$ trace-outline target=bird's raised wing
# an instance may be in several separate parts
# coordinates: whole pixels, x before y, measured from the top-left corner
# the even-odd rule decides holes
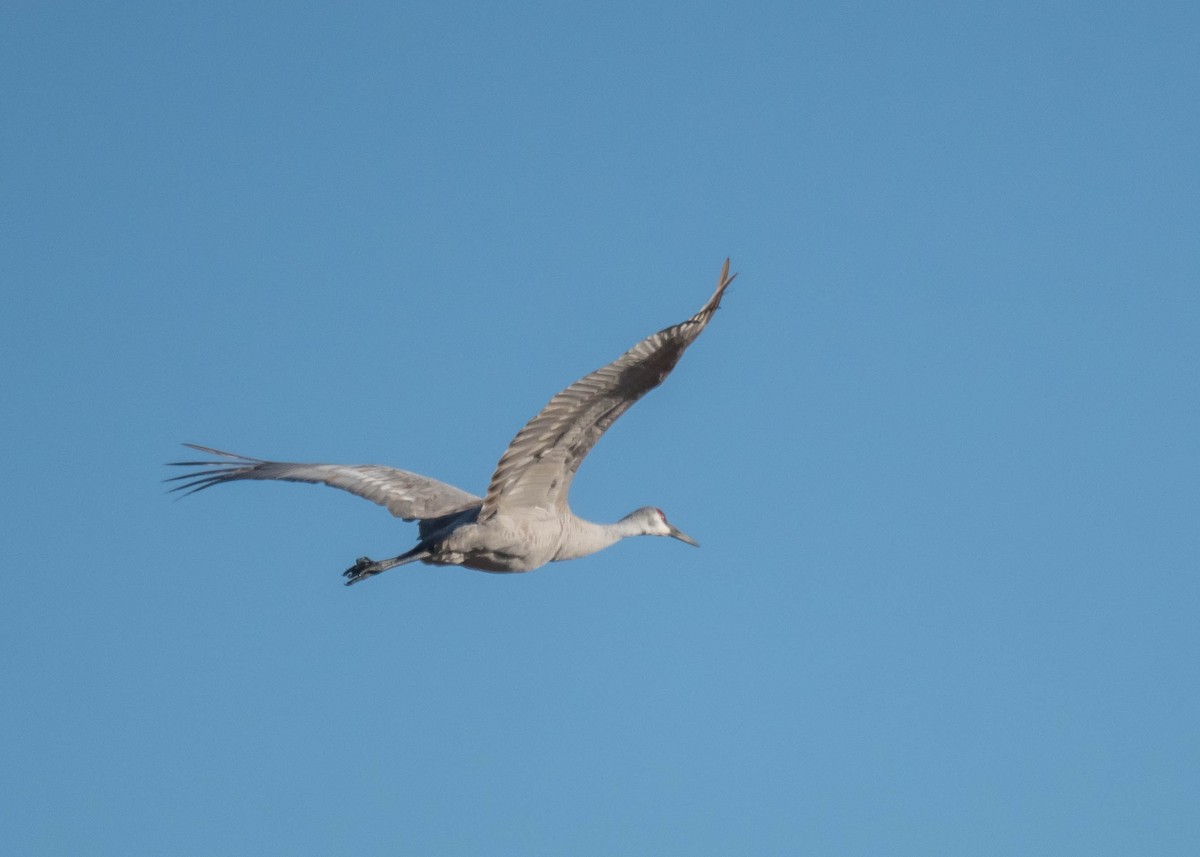
[[[714,294],[693,317],[648,337],[613,362],[589,374],[554,396],[546,406],[519,431],[503,454],[492,477],[480,513],[481,521],[498,512],[533,508],[565,510],[569,488],[578,466],[607,429],[634,403],[668,376],[687,347],[700,335],[718,308],[724,291],[736,275],[730,276],[727,258]]]
[[[435,518],[479,505],[483,499],[455,487],[424,476],[379,465],[310,464],[266,461],[192,444],[183,444],[191,449],[222,457],[226,460],[171,462],[172,466],[211,468],[187,473],[167,480],[183,482],[171,490],[191,493],[219,484],[241,480],[276,480],[317,483],[339,488],[386,507],[392,514],[406,521]]]

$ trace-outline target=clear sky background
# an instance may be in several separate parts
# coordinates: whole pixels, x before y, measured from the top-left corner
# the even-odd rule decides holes
[[[1200,838],[1200,13],[1194,3],[264,3],[72,3],[0,2],[2,527],[0,841],[6,854],[499,854],[1192,855]],[[508,439],[557,390],[704,303],[728,254],[740,274],[721,311],[666,384],[625,415],[583,466],[571,497],[577,513],[605,522],[652,503],[704,546],[638,538],[586,559],[511,577],[417,565],[345,590],[338,574],[359,555],[390,556],[410,547],[416,530],[361,499],[322,487],[263,483],[226,486],[176,502],[160,482],[186,440],[283,460],[394,464],[481,492]]]

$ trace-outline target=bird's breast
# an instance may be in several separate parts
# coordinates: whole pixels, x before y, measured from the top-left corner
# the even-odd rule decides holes
[[[496,515],[482,523],[473,523],[458,528],[439,544],[430,560],[435,564],[451,564],[494,573],[510,573],[530,571],[548,563],[556,556],[563,531],[561,521],[555,516],[536,513],[529,516]]]

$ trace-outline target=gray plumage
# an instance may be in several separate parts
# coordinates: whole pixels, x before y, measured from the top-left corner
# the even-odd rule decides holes
[[[603,434],[636,401],[665,380],[685,350],[707,326],[733,278],[726,259],[715,293],[693,317],[645,338],[620,357],[562,390],[516,434],[501,458],[483,498],[428,477],[384,466],[288,463],[251,458],[193,444],[184,445],[220,459],[171,463],[175,466],[206,468],[168,479],[182,483],[174,489],[191,493],[222,483],[243,480],[276,480],[317,483],[339,488],[383,506],[400,519],[419,522],[418,544],[406,553],[378,562],[362,557],[345,573],[347,586],[398,565],[417,561],[438,565],[458,565],[490,572],[523,572],[546,564],[588,555],[631,535],[664,535],[695,545],[695,541],[670,525],[659,508],[644,507],[611,524],[595,524],[572,515],[566,498],[579,465]]]

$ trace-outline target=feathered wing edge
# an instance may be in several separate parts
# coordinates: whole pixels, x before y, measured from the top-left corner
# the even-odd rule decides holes
[[[685,321],[662,330],[642,340],[616,360],[578,380],[551,398],[545,407],[517,433],[502,456],[491,479],[479,517],[484,520],[501,508],[518,508],[549,503],[565,509],[570,482],[582,461],[609,427],[640,398],[667,378],[686,348],[699,336],[719,307],[724,292],[737,275],[729,275],[730,259],[726,258],[714,294],[699,311]]]
[[[186,442],[185,447],[223,458],[219,460],[169,462],[170,466],[205,468],[169,478],[167,482],[182,482],[170,491],[184,491],[183,496],[223,483],[244,480],[276,480],[322,484],[341,489],[385,507],[395,516],[408,521],[436,518],[464,510],[483,502],[481,498],[453,486],[418,474],[378,465],[348,465],[277,462],[249,457]]]

